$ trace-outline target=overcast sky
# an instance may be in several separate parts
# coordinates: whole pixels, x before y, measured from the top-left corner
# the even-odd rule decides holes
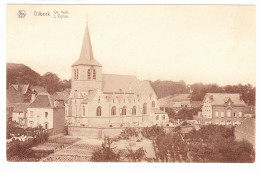
[[[256,55],[255,6],[231,6],[225,5],[221,6],[191,5],[107,5],[86,6],[78,5],[48,6],[32,5],[22,6],[11,5],[7,6],[7,63],[23,63],[42,75],[47,72],[53,72],[63,79],[71,79],[71,65],[79,58],[82,41],[87,19],[95,58],[103,65],[103,73],[112,74],[124,74],[135,75],[142,80],[171,80],[175,81],[184,80],[188,85],[195,82],[214,83],[221,85],[242,83],[255,85]],[[53,17],[55,11],[68,11],[68,18],[58,19]],[[34,11],[49,12],[51,16],[47,17],[34,16]],[[21,9],[26,12],[25,18],[18,18],[17,13]]]

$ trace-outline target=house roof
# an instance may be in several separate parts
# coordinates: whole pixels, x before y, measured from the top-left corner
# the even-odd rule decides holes
[[[88,25],[86,25],[86,27],[83,41],[80,55],[79,59],[71,66],[83,65],[87,65],[102,66],[99,62],[94,59],[92,48],[91,41],[90,39]]]
[[[155,95],[156,97],[156,94],[151,86],[150,82],[148,81],[140,81],[141,93],[141,94],[145,95],[149,95],[151,98],[151,95]]]
[[[12,84],[12,85],[16,90],[22,94],[26,94],[29,87],[29,84]]]
[[[14,86],[11,86],[7,89],[6,94],[6,100],[10,103],[8,104],[13,103],[24,103],[25,101],[25,96],[18,91],[16,90]]]
[[[69,98],[69,93],[68,93],[64,91],[60,92],[56,92],[60,99],[65,100],[63,101],[67,101]]]
[[[242,121],[242,123],[235,128],[235,131],[239,132],[253,136],[255,136],[255,118],[246,118],[246,119]]]
[[[33,86],[32,89],[33,90],[38,93],[47,93],[47,91],[44,87],[38,86]]]
[[[176,94],[174,95],[170,95],[159,99],[158,102],[159,106],[166,107],[172,107],[177,104],[174,103],[179,102],[187,102],[191,101],[190,96],[190,94]]]
[[[245,106],[245,102],[242,99],[240,94],[236,93],[207,93],[205,98],[208,97],[210,97],[212,105],[225,105],[226,102],[230,99],[233,103],[233,105],[240,106]]]
[[[61,103],[63,102],[59,102],[64,100],[58,95],[51,95],[47,93],[41,93],[37,95],[35,100],[29,105],[29,107],[36,108],[54,108],[54,102],[57,101],[58,101],[56,108],[57,107],[62,107],[65,105]]]
[[[13,112],[22,112],[26,111],[28,106],[29,106],[29,103],[14,103],[13,105],[14,109]]]

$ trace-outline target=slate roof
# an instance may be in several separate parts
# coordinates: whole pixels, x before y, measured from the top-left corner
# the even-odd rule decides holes
[[[19,112],[17,113],[21,112],[19,113],[26,111],[28,106],[29,106],[29,103],[14,103],[13,105],[14,109],[13,112]]]
[[[67,101],[69,98],[69,93],[68,93],[64,91],[62,92],[56,92],[57,94],[60,98],[60,99],[64,99],[62,100]]]
[[[140,85],[138,80],[135,76],[127,75],[121,75],[107,74],[103,74],[102,77],[102,84],[103,82],[102,89],[103,93],[139,93],[140,91]]]
[[[14,86],[11,86],[7,89],[6,94],[6,99],[10,105],[10,103],[24,103],[25,101],[25,96],[18,91],[16,90]]]
[[[26,94],[29,87],[29,84],[18,84],[20,85],[16,84],[12,84],[12,85],[16,90],[22,94]]]
[[[240,96],[240,94],[236,93],[207,93],[206,96],[209,97],[210,97],[212,105],[225,105],[225,104],[230,98],[233,103],[233,105],[238,106],[246,106],[245,102],[244,102]]]
[[[81,50],[81,51],[79,59],[71,66],[83,65],[87,65],[102,66],[99,62],[94,59],[91,43],[91,41],[90,39],[88,26],[86,26],[84,37]]]
[[[54,108],[54,101],[63,101],[63,100],[60,96],[56,95],[50,95],[46,93],[41,93],[37,95],[35,100],[29,105],[29,107],[36,108]],[[56,107],[62,107],[64,106],[63,102],[58,102],[58,106]]]
[[[172,107],[174,106],[176,102],[190,102],[188,101],[192,102],[190,98],[190,94],[177,94],[173,95],[170,95],[159,99],[158,102],[159,105],[165,107]],[[192,103],[195,104],[197,103]]]
[[[31,89],[38,93],[47,93],[47,91],[44,87],[38,86],[34,86],[30,88],[33,88]]]

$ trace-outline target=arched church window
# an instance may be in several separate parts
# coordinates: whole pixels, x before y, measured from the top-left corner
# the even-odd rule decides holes
[[[76,71],[76,79],[79,79],[79,73],[77,68]]]
[[[96,71],[97,70],[93,69],[93,79],[96,79]]]
[[[155,101],[152,101],[152,108],[156,107],[155,106]]]
[[[144,103],[143,106],[143,114],[147,114],[147,103]]]
[[[99,116],[101,116],[101,110],[102,112],[101,108],[102,110],[101,106],[98,106],[96,111],[96,115]]]
[[[111,110],[111,115],[116,115],[116,107],[114,105]]]
[[[92,70],[88,69],[88,79],[91,79],[91,71]]]
[[[133,106],[132,111],[132,115],[136,115],[136,106]]]
[[[126,107],[125,105],[122,109],[122,115],[126,115]]]

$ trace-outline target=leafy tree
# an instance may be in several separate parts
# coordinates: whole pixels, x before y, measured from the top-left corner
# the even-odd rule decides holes
[[[102,148],[100,149],[98,149],[92,154],[91,161],[96,162],[118,162],[120,161],[121,151],[117,152],[114,149],[117,147],[113,147],[112,142],[113,144],[113,140],[110,138],[105,136],[104,141],[102,144]]]
[[[154,140],[152,139],[156,138],[156,136],[164,136],[166,134],[164,128],[157,125],[152,125],[154,126],[142,128],[141,132],[142,136],[151,140]]]
[[[186,143],[187,142],[184,142],[180,134],[176,133],[169,133],[162,136],[157,136],[155,140],[155,147],[156,157],[162,162],[180,162],[187,161],[188,159],[187,155],[188,151],[188,147]]]
[[[60,84],[60,80],[58,76],[56,74],[49,72],[47,72],[47,73],[43,75],[42,80],[42,85],[45,86],[46,86],[47,92],[50,92],[48,93],[52,94],[57,91],[59,91]]]
[[[249,142],[243,141],[236,141],[234,134],[234,127],[229,128],[224,126],[216,125],[208,125],[203,127],[199,130],[194,130],[189,133],[186,137],[189,145],[190,152],[193,162],[254,162],[254,157],[255,153],[253,147]]]

